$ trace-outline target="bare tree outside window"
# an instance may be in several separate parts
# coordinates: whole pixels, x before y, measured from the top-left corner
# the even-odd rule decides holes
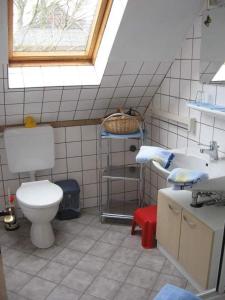
[[[45,66],[49,64],[60,65],[86,65],[94,64],[112,6],[113,0],[8,0],[8,34],[9,64],[12,66],[24,66],[41,65]]]
[[[37,52],[78,51],[85,51],[92,28],[99,2],[98,0],[18,0],[13,0],[13,51],[22,52],[28,52],[33,51]]]

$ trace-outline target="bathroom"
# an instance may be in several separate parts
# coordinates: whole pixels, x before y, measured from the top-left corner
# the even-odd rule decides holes
[[[131,227],[127,222],[114,220],[104,220],[101,224],[98,211],[99,201],[99,133],[101,118],[115,112],[119,107],[123,107],[125,112],[131,107],[139,112],[145,119],[144,145],[155,146],[168,149],[200,147],[207,148],[212,140],[219,144],[219,156],[223,157],[225,153],[225,122],[223,118],[187,107],[189,101],[200,100],[225,107],[225,87],[221,84],[208,84],[224,61],[223,53],[216,52],[214,47],[203,46],[203,31],[212,28],[218,18],[215,14],[225,14],[224,7],[214,6],[207,11],[208,1],[184,0],[165,1],[129,0],[102,1],[111,5],[107,23],[97,54],[94,68],[90,65],[59,66],[46,62],[40,67],[30,62],[24,67],[8,55],[8,26],[10,19],[7,12],[14,1],[0,0],[0,7],[0,209],[4,209],[9,194],[15,195],[21,184],[30,181],[28,173],[12,173],[9,169],[4,141],[4,130],[17,126],[23,126],[25,116],[32,116],[37,124],[51,125],[54,131],[55,159],[53,168],[36,172],[36,181],[47,180],[51,182],[73,179],[79,182],[81,217],[66,221],[53,220],[52,224],[55,236],[55,244],[47,249],[39,249],[32,244],[30,237],[30,224],[17,204],[17,219],[20,226],[16,231],[6,231],[1,218],[0,229],[0,242],[8,299],[27,300],[79,299],[83,300],[114,299],[154,299],[164,285],[168,283],[196,294],[201,293],[200,299],[225,299],[224,291],[216,298],[205,292],[208,288],[200,289],[191,277],[177,269],[177,264],[158,248],[148,249],[142,248],[140,235],[131,236]],[[167,187],[167,178],[148,162],[145,167],[145,187],[144,202],[148,205],[157,203],[158,191]],[[140,145],[140,140],[115,140],[111,145],[112,164],[125,165],[134,163]],[[128,202],[137,197],[137,184],[114,181],[112,191],[112,198],[118,200],[125,197]],[[223,38],[218,35],[218,44],[214,43],[224,52]],[[188,129],[186,119],[194,119],[193,130]],[[105,160],[107,145],[104,140],[102,147]],[[103,199],[106,195],[107,184],[103,182]],[[198,213],[206,209],[211,207],[198,208]],[[214,280],[210,289],[217,288]],[[12,63],[8,69],[9,57]]]

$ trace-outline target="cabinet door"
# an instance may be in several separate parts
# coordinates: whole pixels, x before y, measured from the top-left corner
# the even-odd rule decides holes
[[[165,250],[175,258],[178,259],[179,243],[180,234],[181,212],[181,207],[169,199],[164,197],[159,194],[157,216],[157,232],[156,234],[158,242],[162,245]]]
[[[182,216],[181,229],[180,245],[179,256],[179,261],[181,264],[191,276],[195,280],[204,288],[207,288],[208,282],[208,278],[210,266],[211,253],[213,238],[213,231],[194,217],[189,213],[187,211],[183,210]]]

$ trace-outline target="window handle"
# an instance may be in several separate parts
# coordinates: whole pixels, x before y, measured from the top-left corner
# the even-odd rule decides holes
[[[170,204],[168,204],[169,209],[176,214],[179,214],[180,212],[180,211],[176,209]]]
[[[183,215],[183,220],[191,227],[195,227],[196,225],[196,223],[189,221],[185,215]]]

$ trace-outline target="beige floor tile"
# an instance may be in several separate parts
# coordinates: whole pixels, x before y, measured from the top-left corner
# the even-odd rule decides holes
[[[56,286],[57,285],[53,283],[46,280],[41,279],[37,277],[34,277],[31,281],[26,284],[18,293],[28,299],[33,300],[42,300],[46,299],[46,298]]]
[[[53,228],[55,228],[57,230],[61,231],[74,235],[78,234],[79,232],[85,228],[85,225],[77,222],[73,222],[70,220],[63,221],[59,220],[54,220],[53,223]]]
[[[0,244],[8,247],[14,246],[19,240],[20,242],[19,235],[14,233],[17,231],[12,232],[8,232],[4,231],[2,235],[0,237]]]
[[[110,228],[109,227],[111,226],[111,224],[104,222],[106,223],[101,223],[100,220],[99,216],[95,216],[95,218],[91,221],[90,226],[92,226],[92,225],[99,228],[106,230]]]
[[[117,246],[110,244],[101,242],[97,242],[89,251],[89,255],[90,254],[101,257],[102,258],[110,258],[113,254],[117,248]]]
[[[105,230],[103,229],[98,228],[98,227],[91,226],[87,226],[78,234],[81,236],[95,240],[97,240],[104,234]]]
[[[126,237],[121,245],[121,246],[132,249],[139,251],[143,251],[143,247],[141,245],[141,237],[137,235],[133,236],[128,236]]]
[[[98,274],[100,272],[107,261],[106,259],[95,256],[88,254],[87,254],[78,262],[80,263],[76,264],[76,269],[82,270],[94,275],[94,274]]]
[[[85,294],[78,300],[102,300],[102,299],[94,297],[94,296],[86,294]]]
[[[71,270],[71,267],[54,262],[49,262],[48,264],[44,266],[38,274],[39,277],[43,278],[56,283],[60,283]]]
[[[18,292],[21,288],[23,288],[25,284],[29,282],[32,278],[32,276],[30,275],[14,269],[9,269],[4,268],[5,272],[5,276],[6,286],[7,290],[14,292]]]
[[[140,252],[136,250],[130,249],[123,247],[119,247],[112,257],[112,261],[113,260],[130,265],[134,265],[136,262],[140,254]]]
[[[115,221],[100,223],[95,208],[84,212],[80,218],[66,221],[54,221],[56,240],[55,245],[47,249],[38,249],[31,243],[29,235],[29,225],[26,220],[20,224],[24,227],[20,234],[15,232],[11,234],[0,228],[0,241],[4,241],[2,249],[7,289],[10,300],[60,300],[112,300],[152,300],[158,291],[164,284],[169,283],[195,292],[195,290],[173,264],[171,264],[157,248],[147,249],[141,248],[141,235],[130,236],[130,225],[121,224]]]
[[[55,230],[55,243],[56,245],[61,247],[65,247],[74,239],[74,235],[67,233],[63,232],[65,231],[59,230]]]
[[[143,268],[134,267],[127,277],[126,282],[127,283],[147,289],[152,289],[159,275],[158,273],[150,270],[142,269]]]
[[[156,282],[156,284],[151,288],[155,291],[159,291],[165,284],[169,283],[181,288],[185,288],[187,284],[187,280],[182,278],[170,275],[162,274],[160,274]]]
[[[135,286],[128,284],[124,284],[121,288],[119,292],[114,299],[117,300],[148,300],[148,291],[145,289]]]
[[[101,241],[112,244],[116,245],[120,245],[126,237],[126,234],[125,234],[118,232],[107,230],[109,231],[106,231],[100,239],[100,241]]]
[[[89,249],[90,250],[95,243],[96,241],[93,239],[83,236],[81,236],[79,235],[69,243],[67,247],[71,249],[86,253]]]
[[[87,272],[76,269],[73,269],[64,279],[62,282],[62,284],[68,287],[82,292],[86,290],[89,285],[90,285],[94,278],[94,275],[92,275]]]
[[[23,259],[28,255],[24,253],[15,249],[7,249],[7,251],[4,251],[3,254],[3,263],[8,266],[10,267],[14,267],[16,265]]]
[[[66,221],[63,225],[61,229],[63,231],[71,234],[76,235],[80,232],[85,228],[85,225],[75,222],[70,221]]]
[[[24,252],[28,254],[32,254],[37,248],[33,245],[30,239],[30,237],[26,237],[24,238],[20,238],[13,246],[13,248],[19,251]]]
[[[76,291],[73,289],[71,289],[62,285],[60,285],[56,287],[47,298],[46,300],[76,300],[80,299],[81,293],[82,292]]]
[[[109,261],[104,267],[102,270],[100,275],[103,277],[107,278],[112,279],[123,282],[126,278],[128,274],[132,267],[133,266],[129,266],[129,265],[114,261]]]
[[[9,291],[7,294],[8,299],[6,300],[28,300],[22,296],[19,295],[15,293]]]
[[[22,260],[21,262],[17,264],[15,268],[20,271],[25,272],[29,274],[34,275],[42,269],[48,262],[48,261],[33,255],[30,255]]]
[[[53,261],[69,266],[73,266],[80,261],[80,260],[84,254],[80,252],[70,249],[64,248],[60,253],[53,258]]]
[[[62,247],[56,246],[57,245],[53,245],[53,246],[47,249],[36,249],[33,253],[33,255],[46,259],[51,259],[55,256],[61,251],[63,250]]]
[[[184,278],[184,277],[180,272],[170,261],[166,260],[164,265],[161,271],[161,273],[168,275],[171,275],[179,277]]]
[[[108,300],[112,300],[115,296],[119,290],[121,285],[119,282],[101,277],[97,277],[95,280],[88,289],[87,292],[87,293],[96,297],[102,298]]]
[[[129,225],[111,224],[113,225],[110,226],[110,229],[111,231],[115,231],[126,234],[126,235],[130,235],[131,230],[131,226]]]
[[[158,272],[160,272],[165,262],[165,258],[161,256],[158,256],[145,253],[142,253],[138,260],[137,261],[136,265],[139,267],[149,269]]]

